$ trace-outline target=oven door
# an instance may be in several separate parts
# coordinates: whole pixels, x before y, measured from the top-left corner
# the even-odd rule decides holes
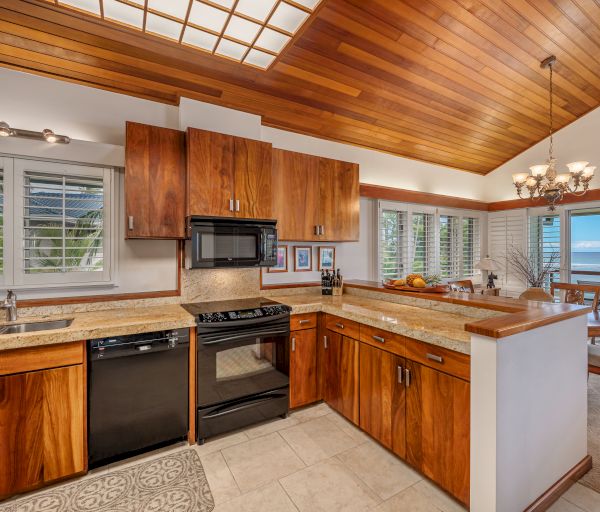
[[[276,390],[289,386],[289,313],[278,316],[248,320],[241,320],[218,324],[202,324],[198,325],[197,374],[197,407],[206,407]]]

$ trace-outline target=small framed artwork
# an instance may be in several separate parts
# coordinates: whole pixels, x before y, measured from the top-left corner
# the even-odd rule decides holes
[[[276,257],[277,262],[275,266],[270,267],[266,268],[268,273],[277,273],[288,272],[288,245],[278,245],[277,250],[277,259]]]
[[[294,249],[294,271],[297,272],[308,271],[312,271],[312,247],[306,246],[295,246]]]
[[[335,270],[335,247],[331,246],[319,246],[318,249],[319,260],[318,261],[318,270]]]

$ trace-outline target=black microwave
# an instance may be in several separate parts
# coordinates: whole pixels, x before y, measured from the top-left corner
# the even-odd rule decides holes
[[[276,265],[277,259],[277,232],[275,220],[264,220],[231,218],[197,217],[193,216],[188,218],[188,223],[187,227],[189,240],[186,244],[186,268],[249,267],[272,266]]]

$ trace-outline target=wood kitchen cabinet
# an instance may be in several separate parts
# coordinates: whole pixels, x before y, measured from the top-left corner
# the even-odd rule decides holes
[[[11,363],[23,364],[22,369],[27,370],[38,367],[46,362],[57,361],[57,352],[53,350],[45,357],[45,346],[29,349],[19,349],[3,352],[4,361],[0,371],[0,497],[6,497],[13,494],[36,488],[59,479],[85,472],[87,463],[85,424],[86,413],[85,394],[85,373],[84,364],[76,364],[32,371],[18,372],[21,368]],[[57,346],[65,348],[64,362],[69,363],[78,359],[83,363],[83,345],[74,343]]]
[[[404,459],[406,453],[406,391],[404,380],[405,359],[389,352],[376,348],[364,343],[360,343],[359,369],[359,379],[360,427],[383,445]]]
[[[187,128],[187,215],[272,219],[272,202],[271,169],[272,165],[271,144],[193,128]]]
[[[306,405],[315,402],[319,400],[317,376],[317,328],[313,328],[295,331],[292,331],[290,335],[291,346],[290,355],[290,408],[294,408]]]
[[[273,194],[273,212],[278,221],[278,235],[281,240],[306,241],[346,241],[359,240],[359,178],[358,165],[284,150],[273,149],[273,170],[272,174]]]
[[[413,361],[407,360],[406,393],[406,460],[418,470],[464,503],[469,504],[470,456],[470,384],[466,381]]]
[[[185,239],[186,191],[186,173],[185,132],[137,123],[126,122],[125,196],[126,224],[125,239]]]
[[[321,366],[323,373],[323,398],[330,406],[355,424],[359,424],[359,342],[351,338],[334,331],[327,329],[324,334],[324,340],[323,361]]]

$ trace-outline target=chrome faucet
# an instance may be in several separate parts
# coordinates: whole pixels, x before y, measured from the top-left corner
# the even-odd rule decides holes
[[[12,322],[17,320],[17,297],[15,293],[11,290],[7,290],[7,295],[4,303],[0,304],[0,309],[7,309],[6,318],[7,321]]]

